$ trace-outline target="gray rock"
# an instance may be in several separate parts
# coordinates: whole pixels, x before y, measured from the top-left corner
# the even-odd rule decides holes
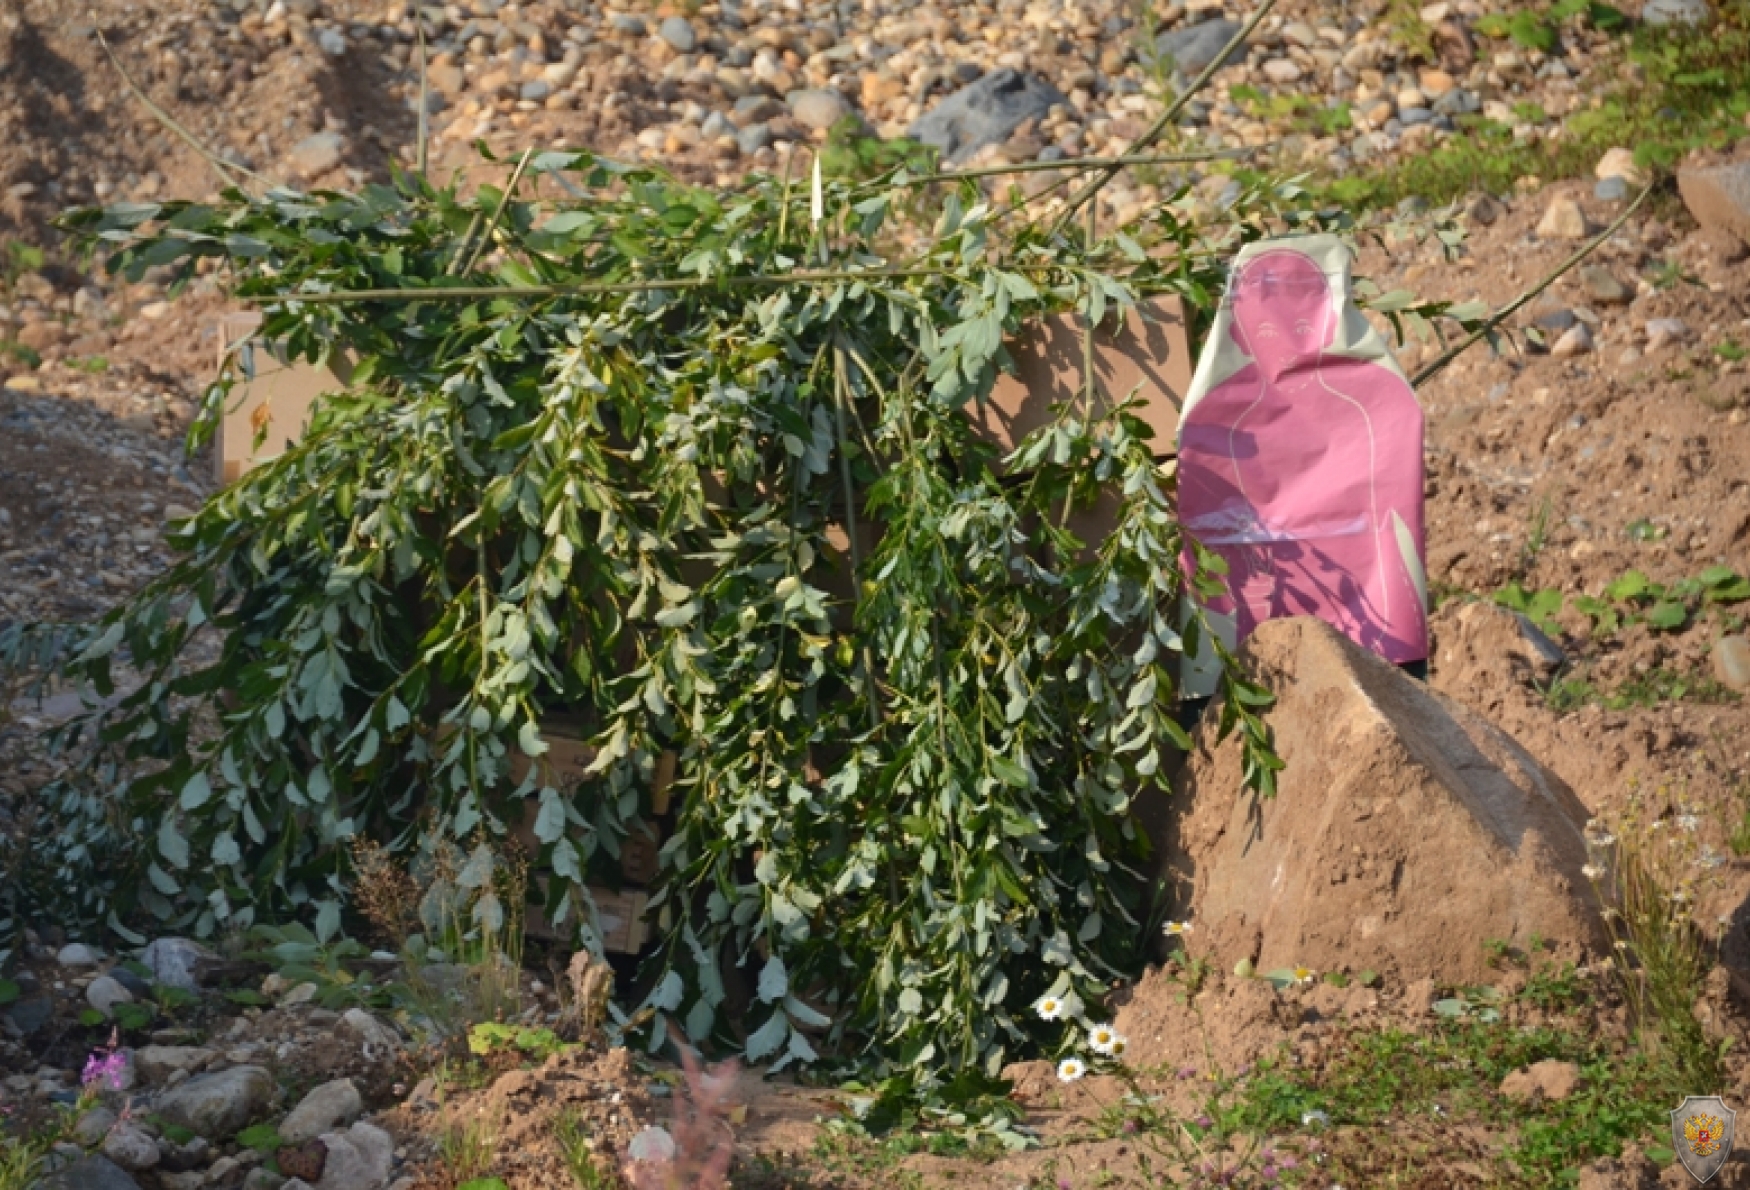
[[[647,30],[647,26],[643,18],[635,15],[621,13],[617,13],[610,17],[610,25],[614,32],[621,34],[633,36],[643,36]]]
[[[90,947],[82,943],[71,943],[64,946],[57,952],[56,962],[66,967],[89,967],[97,965],[100,955]]]
[[[321,1178],[315,1185],[315,1190],[375,1190],[386,1185],[392,1170],[394,1142],[388,1133],[372,1124],[359,1122],[344,1132],[329,1132],[320,1138],[328,1151]]]
[[[6,1014],[11,1023],[26,1037],[35,1033],[52,1020],[54,1013],[54,1005],[51,999],[45,996],[39,996],[21,1000],[11,1005]]]
[[[115,1005],[134,1002],[135,996],[117,980],[108,975],[100,975],[87,987],[85,997],[89,1005],[109,1017]]]
[[[1486,193],[1482,193],[1473,198],[1466,208],[1466,214],[1473,221],[1484,226],[1492,225],[1502,214],[1501,205]]]
[[[88,1148],[99,1145],[118,1120],[116,1112],[107,1107],[98,1106],[84,1113],[73,1126],[72,1135],[76,1142]]]
[[[84,1158],[48,1176],[42,1184],[44,1190],[139,1190],[138,1184],[127,1172],[106,1157],[98,1154]]]
[[[1594,344],[1593,337],[1588,327],[1583,323],[1577,323],[1561,334],[1551,349],[1551,356],[1556,359],[1567,359],[1592,351]]]
[[[332,132],[321,132],[306,138],[293,147],[287,155],[286,162],[289,168],[298,175],[306,179],[312,179],[334,168],[341,162],[346,143],[340,134]]]
[[[346,38],[339,30],[328,28],[319,31],[316,35],[317,42],[324,53],[331,57],[339,58],[347,53],[348,45]]]
[[[1712,651],[1715,673],[1723,684],[1740,691],[1750,691],[1750,640],[1741,635],[1723,636],[1716,642]]]
[[[1028,118],[1043,118],[1054,104],[1067,102],[1055,87],[1031,75],[1007,68],[990,73],[945,99],[911,126],[907,135],[939,150],[947,161],[961,161],[988,145],[1003,143]]]
[[[1702,227],[1710,231],[1723,231],[1750,245],[1750,160],[1702,169],[1679,169],[1677,178],[1680,193],[1688,209]]]
[[[197,1047],[150,1045],[141,1048],[135,1052],[134,1059],[141,1076],[150,1083],[162,1084],[176,1071],[193,1072],[212,1057],[214,1051]]]
[[[164,1120],[212,1140],[228,1138],[265,1113],[275,1094],[275,1083],[268,1071],[262,1067],[245,1065],[192,1078],[167,1092],[158,1103],[158,1115]]]
[[[1546,331],[1563,332],[1574,326],[1578,320],[1573,310],[1564,307],[1549,310],[1538,315],[1533,319],[1534,325]]]
[[[159,1170],[174,1172],[185,1172],[205,1167],[211,1162],[212,1148],[206,1140],[197,1136],[184,1145],[177,1145],[164,1139],[159,1140],[160,1160]]]
[[[1629,194],[1629,182],[1620,176],[1612,176],[1599,180],[1594,186],[1594,197],[1602,201],[1613,202],[1618,202],[1627,198]]]
[[[125,1122],[117,1125],[109,1130],[102,1143],[102,1153],[123,1169],[132,1172],[139,1172],[156,1167],[160,1159],[159,1149],[154,1139],[135,1123]]]
[[[537,102],[544,101],[551,93],[552,89],[550,84],[544,79],[535,79],[521,85],[519,89],[519,98],[526,101]]]
[[[1632,300],[1634,292],[1603,266],[1591,265],[1580,268],[1579,279],[1589,299],[1604,305],[1616,305],[1625,304]]]
[[[279,1126],[279,1135],[288,1144],[300,1144],[333,1129],[353,1123],[364,1109],[360,1092],[350,1079],[342,1079],[319,1085],[306,1095]]]
[[[154,940],[140,954],[140,962],[151,971],[155,980],[161,985],[192,992],[200,990],[197,975],[199,964],[217,957],[211,950],[191,940],[171,937]]]
[[[757,94],[745,96],[737,100],[731,110],[730,119],[736,126],[744,128],[753,124],[767,122],[784,113],[784,106],[768,95]]]
[[[1429,108],[1415,107],[1399,109],[1397,117],[1401,124],[1406,127],[1429,122],[1434,118],[1434,114]]]
[[[282,1190],[288,1183],[285,1178],[263,1167],[259,1166],[250,1170],[243,1180],[242,1190]]]
[[[739,151],[744,155],[751,155],[761,148],[771,143],[773,138],[769,124],[763,122],[746,125],[735,134]]]
[[[367,1047],[375,1048],[381,1056],[400,1048],[401,1039],[393,1028],[362,1008],[352,1007],[340,1016],[340,1023],[357,1035]]]
[[[734,127],[723,113],[719,111],[712,111],[700,122],[700,135],[708,140],[715,140],[720,137],[734,132]]]
[[[1676,318],[1649,319],[1646,325],[1647,341],[1646,351],[1650,354],[1656,352],[1674,343],[1680,342],[1688,338],[1691,332],[1687,324]]]
[[[1536,229],[1536,234],[1541,238],[1582,240],[1592,233],[1592,227],[1584,212],[1574,200],[1565,196],[1556,196],[1550,202]]]
[[[664,18],[658,29],[658,35],[673,48],[680,53],[692,53],[697,44],[697,35],[689,22],[683,17],[677,15]]]
[[[1156,54],[1163,59],[1170,60],[1176,73],[1186,80],[1197,76],[1214,61],[1225,46],[1242,28],[1241,23],[1221,18],[1160,34],[1156,40]],[[1244,60],[1245,49],[1243,44],[1229,54],[1225,61],[1230,64]]]
[[[849,103],[838,90],[827,88],[810,88],[790,92],[786,97],[787,104],[793,117],[804,126],[816,130],[827,130],[852,111]]]
[[[1709,21],[1711,10],[1707,0],[1647,0],[1640,13],[1642,21],[1654,26],[1682,25],[1697,26]]]
[[[110,969],[107,974],[126,989],[138,1000],[149,1000],[153,998],[153,990],[151,982],[125,967],[117,966]]]

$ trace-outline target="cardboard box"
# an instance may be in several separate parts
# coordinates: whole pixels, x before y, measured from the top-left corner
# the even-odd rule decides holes
[[[234,350],[250,351],[254,378],[240,379],[232,389],[214,446],[215,480],[222,484],[230,483],[255,466],[284,452],[306,430],[315,401],[324,394],[346,389],[351,370],[350,360],[334,358],[328,367],[318,367],[302,360],[288,361],[260,341],[237,348],[261,323],[257,313],[230,314],[219,320],[219,367]],[[259,447],[255,445],[256,434],[264,428],[267,434]]]
[[[1153,450],[1157,457],[1173,454],[1180,406],[1190,385],[1193,366],[1182,303],[1176,295],[1152,297],[1132,308],[1122,329],[1105,325],[1094,335],[1094,369],[1101,397],[1100,413],[1129,397],[1134,389],[1143,402],[1139,416],[1154,431]],[[1083,388],[1084,350],[1080,315],[1067,313],[1044,320],[1007,345],[1016,363],[1016,374],[1000,373],[987,399],[968,410],[974,421],[1002,451],[1011,451],[1029,433],[1052,422],[1051,405],[1080,400]]]

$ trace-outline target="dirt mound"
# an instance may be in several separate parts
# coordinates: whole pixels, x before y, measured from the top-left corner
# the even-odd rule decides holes
[[[1168,850],[1183,886],[1180,914],[1194,919],[1200,951],[1224,969],[1248,959],[1261,971],[1306,967],[1319,972],[1372,970],[1399,980],[1484,981],[1485,941],[1497,939],[1523,945],[1535,934],[1574,953],[1602,949],[1601,924],[1585,877],[1584,808],[1569,789],[1502,731],[1355,646],[1318,620],[1296,619],[1266,623],[1244,646],[1249,662],[1280,699],[1268,718],[1287,766],[1277,799],[1263,802],[1242,791],[1238,741],[1210,747],[1210,724],[1203,725],[1199,747],[1174,783],[1183,810]]]

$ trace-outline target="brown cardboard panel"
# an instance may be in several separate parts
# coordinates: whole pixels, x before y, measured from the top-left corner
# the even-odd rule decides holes
[[[1182,304],[1176,295],[1149,298],[1130,311],[1124,328],[1103,327],[1094,337],[1094,370],[1105,408],[1129,397],[1134,389],[1144,402],[1139,414],[1154,432],[1153,449],[1156,455],[1172,454],[1180,406],[1190,383],[1193,364]],[[1068,313],[1047,318],[1007,345],[1017,367],[1015,375],[1000,374],[986,402],[969,407],[970,417],[1002,450],[1011,450],[1031,432],[1052,420],[1051,405],[1078,399],[1082,391],[1084,354],[1080,316]]]
[[[603,932],[603,946],[608,953],[636,954],[642,951],[650,936],[650,929],[647,894],[634,890],[617,892],[591,885],[588,890],[596,905],[598,918]],[[540,905],[529,904],[525,920],[525,932],[531,936],[549,940],[570,940],[574,935],[569,927],[562,932],[548,921]]]
[[[321,395],[345,389],[350,367],[345,360],[336,360],[330,367],[318,367],[302,360],[288,362],[259,342],[253,349],[254,377],[233,387],[215,444],[215,479],[228,484],[260,462],[280,454],[301,435],[308,424],[314,403]],[[227,353],[259,324],[259,315],[245,313],[224,316],[219,324],[219,362],[222,367]],[[255,444],[255,435],[264,427],[267,435],[258,449]]]

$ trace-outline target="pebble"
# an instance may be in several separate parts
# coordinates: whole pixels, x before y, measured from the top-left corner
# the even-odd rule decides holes
[[[1177,74],[1184,80],[1192,79],[1215,61],[1222,49],[1243,28],[1240,23],[1223,17],[1160,34],[1156,40],[1156,53],[1162,59],[1171,62]],[[1228,57],[1227,62],[1236,62],[1245,51],[1241,45]]]
[[[1606,152],[1595,166],[1594,175],[1600,181],[1616,178],[1633,185],[1644,185],[1646,178],[1645,171],[1636,164],[1633,150],[1621,147],[1613,147]]]
[[[170,937],[154,940],[145,947],[140,956],[141,963],[153,973],[153,978],[161,985],[191,992],[198,992],[197,966],[201,961],[216,958],[209,949],[188,939]],[[180,504],[166,504],[163,515],[166,521],[180,520],[192,515],[194,511]]]
[[[279,1125],[279,1136],[288,1144],[301,1144],[337,1127],[351,1124],[362,1113],[363,1105],[359,1091],[351,1079],[340,1079],[316,1087],[307,1094]]]
[[[1711,18],[1711,10],[1707,0],[1648,0],[1641,8],[1640,19],[1648,25],[1657,26],[1679,25],[1694,26],[1701,25]]]
[[[100,975],[87,986],[85,996],[87,1003],[107,1017],[111,1016],[113,1008],[120,1004],[132,1003],[135,998],[120,982],[108,975]]]
[[[1620,202],[1626,199],[1630,192],[1630,185],[1623,177],[1613,176],[1599,180],[1595,185],[1593,191],[1594,197],[1601,201],[1610,202]]]
[[[156,1167],[161,1159],[156,1141],[138,1125],[131,1122],[123,1122],[110,1129],[102,1142],[101,1150],[103,1154],[122,1168],[133,1172],[139,1172]]]
[[[1579,282],[1589,298],[1603,305],[1625,305],[1632,300],[1633,292],[1603,265],[1585,265],[1579,271]]]
[[[210,1140],[226,1139],[264,1113],[276,1091],[274,1080],[267,1070],[258,1066],[246,1065],[192,1078],[167,1092],[158,1103],[157,1114],[167,1122],[183,1127]]]
[[[836,90],[821,88],[810,88],[791,92],[787,97],[787,103],[791,113],[797,121],[808,128],[819,131],[826,130],[851,113],[851,107],[843,95]]]
[[[344,138],[336,132],[321,132],[305,138],[292,148],[286,159],[286,163],[290,170],[306,180],[314,179],[336,167],[341,162],[345,146]]]
[[[1563,332],[1551,349],[1551,356],[1556,359],[1567,359],[1590,352],[1594,345],[1592,333],[1584,323],[1577,323]]]
[[[693,52],[697,44],[697,36],[691,24],[683,17],[676,15],[664,18],[658,29],[658,34],[667,44],[680,53],[685,54]]]
[[[1272,82],[1279,85],[1291,84],[1300,80],[1303,74],[1301,67],[1291,59],[1278,58],[1266,61],[1262,67],[1262,72]]]
[[[1681,319],[1675,318],[1650,319],[1646,325],[1647,342],[1646,349],[1649,355],[1688,338],[1691,334],[1690,329]]]
[[[1536,229],[1536,234],[1541,238],[1568,240],[1583,240],[1591,234],[1592,228],[1579,204],[1569,196],[1555,196],[1549,203]]]
[[[1750,691],[1750,640],[1743,635],[1724,635],[1715,642],[1712,652],[1714,670],[1719,681],[1730,688],[1740,691]]]
[[[62,966],[75,968],[96,966],[100,957],[92,948],[82,943],[70,943],[60,948],[56,955],[56,962]]]

